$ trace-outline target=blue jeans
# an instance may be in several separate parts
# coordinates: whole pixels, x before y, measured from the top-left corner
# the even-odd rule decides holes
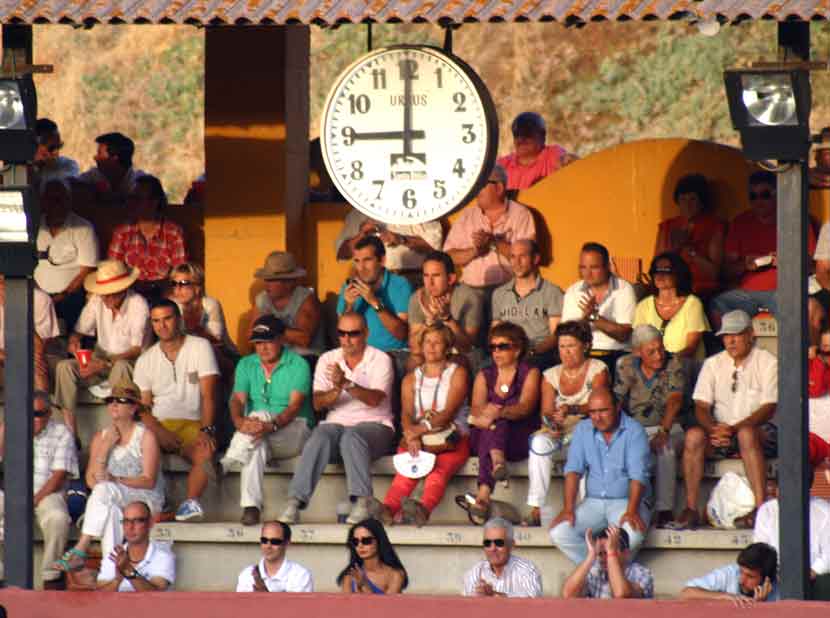
[[[574,564],[581,564],[586,558],[588,553],[585,541],[585,532],[590,527],[595,534],[611,525],[618,525],[619,521],[627,509],[628,499],[612,499],[592,498],[588,497],[575,508],[575,526],[563,521],[550,531],[551,540]],[[631,559],[636,554],[645,537],[645,532],[636,531],[627,523],[622,526],[628,533],[630,543]],[[644,499],[639,506],[639,513],[647,528],[651,518],[651,512]]]
[[[752,317],[758,313],[762,307],[774,315],[777,315],[777,311],[776,290],[762,291],[758,291],[739,289],[734,289],[722,293],[713,298],[710,304],[710,308],[721,316],[730,311],[739,309],[744,311]]]

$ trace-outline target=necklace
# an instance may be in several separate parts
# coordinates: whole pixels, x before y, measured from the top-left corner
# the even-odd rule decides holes
[[[512,385],[515,381],[517,373],[517,368],[513,368],[513,373],[509,380],[502,383],[498,385],[498,391],[504,395],[508,394]],[[500,375],[497,375],[497,384],[499,379]]]
[[[436,380],[436,384],[433,392],[432,403],[428,412],[424,407],[422,399],[422,387],[425,374],[422,368],[419,372],[418,371],[420,380],[416,385],[416,391],[418,399],[418,405],[421,415],[428,417],[430,412],[435,411],[436,402],[446,365],[445,363],[441,365],[440,372]]]
[[[587,367],[587,362],[583,362],[583,364],[578,368],[574,369],[570,369],[563,366],[562,371],[563,375],[570,380],[572,380],[580,376]]]

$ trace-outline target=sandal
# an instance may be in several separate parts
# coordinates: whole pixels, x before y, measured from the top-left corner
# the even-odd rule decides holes
[[[492,475],[495,481],[501,482],[509,480],[509,471],[505,463],[495,464],[492,471]]]
[[[679,517],[675,520],[664,525],[666,529],[675,530],[695,530],[700,524],[700,515],[696,510],[686,507],[681,513]]]
[[[736,529],[750,529],[754,528],[756,515],[757,515],[757,507],[745,515],[734,519],[733,524]]]
[[[455,496],[455,503],[466,512],[471,523],[475,525],[483,525],[488,519],[490,510],[489,505],[485,506],[477,502],[475,497],[470,493]]]
[[[68,573],[78,572],[84,569],[88,557],[86,552],[84,552],[76,548],[71,548],[65,552],[61,558],[52,564],[52,568],[56,570]],[[79,563],[77,559],[81,560]]]

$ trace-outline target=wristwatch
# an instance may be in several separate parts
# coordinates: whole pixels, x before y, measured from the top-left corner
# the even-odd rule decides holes
[[[386,308],[382,301],[378,300],[376,305],[372,306],[372,308],[377,312],[375,313],[379,313],[385,310]]]
[[[206,434],[210,436],[214,436],[215,435],[217,430],[215,425],[208,425],[200,428],[200,432],[206,433]]]
[[[348,391],[356,386],[356,385],[353,381],[349,380],[344,383],[342,388],[343,390]]]
[[[132,568],[131,571],[130,571],[126,573],[122,573],[123,577],[128,580],[132,580],[136,579],[139,575],[135,568]]]

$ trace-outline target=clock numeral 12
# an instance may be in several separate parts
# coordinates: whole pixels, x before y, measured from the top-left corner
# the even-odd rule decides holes
[[[433,196],[437,199],[441,199],[445,197],[447,193],[444,180],[434,180],[434,189]]]
[[[371,104],[369,97],[365,94],[357,95],[352,95],[349,96],[350,109],[352,114],[358,113],[365,114],[370,110]]]
[[[454,173],[459,177],[463,177],[466,171],[463,165],[463,162],[461,158],[456,160],[456,161],[452,169],[453,173]]]
[[[404,207],[411,210],[415,208],[417,204],[417,201],[415,197],[415,189],[408,189],[403,192],[402,199],[402,203]]]
[[[350,175],[353,180],[360,180],[364,177],[363,168],[363,162],[359,160],[352,162],[351,166],[352,170]]]
[[[406,59],[399,62],[400,76],[400,80],[414,80],[418,79],[418,63],[414,60]]]

